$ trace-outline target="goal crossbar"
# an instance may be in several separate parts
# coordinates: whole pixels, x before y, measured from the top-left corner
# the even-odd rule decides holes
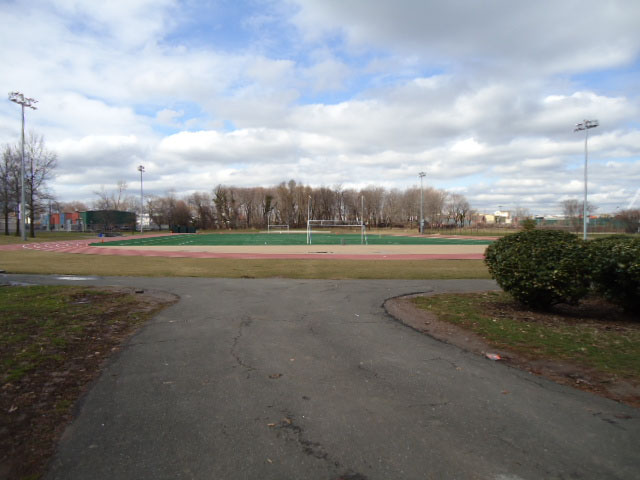
[[[289,225],[287,224],[276,225],[274,224],[268,224],[267,232],[270,233],[273,231],[275,231],[279,233],[281,233],[284,231],[289,232]]]

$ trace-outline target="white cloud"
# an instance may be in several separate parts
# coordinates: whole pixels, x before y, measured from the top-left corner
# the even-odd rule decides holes
[[[170,109],[162,109],[156,113],[156,118],[157,122],[162,123],[160,124],[171,126],[175,126],[179,125],[178,119],[184,116],[184,111],[178,111]]]
[[[581,193],[584,133],[573,133],[574,124],[585,119],[599,119],[600,127],[589,132],[590,191],[603,212],[634,194],[640,181],[640,101],[633,82],[610,81],[619,66],[637,76],[639,2],[512,2],[507,0],[434,2],[416,0],[351,2],[316,0],[252,3],[238,10],[239,25],[224,25],[232,20],[217,18],[215,28],[202,18],[184,17],[202,8],[198,2],[135,0],[98,3],[69,0],[52,2],[34,1],[18,11],[9,3],[0,4],[0,61],[6,67],[1,81],[7,91],[19,89],[39,100],[39,110],[27,114],[27,128],[41,132],[59,157],[58,176],[52,187],[63,200],[89,200],[96,185],[138,181],[137,164],[148,165],[149,192],[209,190],[219,183],[269,185],[291,178],[315,185],[380,185],[403,188],[417,183],[417,172],[426,171],[429,185],[461,191],[479,208],[524,204],[532,209],[556,209],[561,198]],[[19,137],[19,108],[8,101],[0,103],[0,143],[13,142]],[[211,31],[229,26],[228,36],[252,34],[235,42],[243,48],[221,48]]]
[[[455,142],[451,147],[451,151],[455,153],[466,155],[476,155],[481,153],[484,151],[484,147],[473,138],[469,138]]]
[[[632,61],[640,49],[636,21],[640,16],[640,6],[637,2],[622,0],[607,2],[606,6],[596,0],[555,2],[551,0],[524,3],[515,3],[508,0],[494,0],[479,2],[452,0],[446,2],[418,0],[404,0],[398,3],[382,1],[356,2],[345,2],[338,0],[296,0],[300,10],[294,20],[310,41],[342,33],[354,50],[372,45],[384,50],[391,48],[399,53],[417,55],[440,64],[455,62],[484,62],[495,67],[547,73],[581,71],[594,68],[608,68]]]

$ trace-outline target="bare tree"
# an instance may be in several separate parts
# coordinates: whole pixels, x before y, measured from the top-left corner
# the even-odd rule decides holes
[[[123,180],[119,180],[116,185],[115,189],[111,190],[107,190],[103,185],[99,191],[93,191],[99,198],[93,202],[93,209],[105,211],[100,217],[103,221],[106,228],[110,228],[117,224],[118,215],[114,212],[119,211],[136,212],[139,206],[137,198],[133,195],[127,194],[128,184]]]
[[[172,217],[174,225],[182,225],[187,226],[191,225],[192,219],[192,215],[190,207],[188,206],[186,202],[182,200],[178,200],[175,205]]]
[[[317,207],[316,214],[321,219],[334,220],[338,218],[334,191],[327,187],[322,186],[314,191],[315,195],[314,196],[315,203]],[[305,193],[311,189],[307,186]]]
[[[59,210],[63,212],[81,212],[89,210],[87,205],[83,202],[79,201],[71,201],[59,203]]]
[[[517,226],[520,222],[531,217],[531,215],[529,209],[523,207],[517,206],[515,210],[514,219],[513,219]]]
[[[211,197],[208,193],[202,192],[197,192],[188,197],[187,202],[193,209],[195,213],[194,222],[196,227],[203,229],[208,229],[213,227],[215,219]]]
[[[428,223],[432,227],[437,227],[441,225],[444,212],[445,212],[445,206],[448,196],[446,191],[428,187],[424,193],[424,213]]]
[[[295,224],[296,208],[295,190],[296,184],[295,180],[291,180],[287,183],[283,182],[277,186],[275,190],[276,208],[277,217],[276,221],[279,223],[293,225]]]
[[[583,223],[583,212],[584,214],[583,202],[576,199],[568,199],[561,202],[563,213],[569,224],[575,231],[579,231]],[[587,201],[587,215],[590,215],[596,211],[597,207]]]
[[[48,199],[47,188],[47,183],[52,177],[57,164],[57,155],[47,149],[42,136],[32,132],[26,137],[24,147],[25,173],[24,179],[26,216],[29,220],[30,236],[35,237],[35,217],[42,208],[42,202]],[[8,217],[13,210],[17,210],[21,200],[21,183],[20,179],[22,158],[21,146],[6,146],[4,150],[0,172],[0,200],[2,204],[3,215],[5,220],[5,233],[8,233]],[[20,235],[20,218],[16,214],[16,235]]]
[[[403,194],[397,189],[393,189],[388,191],[385,199],[383,215],[383,223],[389,226],[400,225],[404,223],[403,214]]]
[[[128,189],[128,185],[126,181],[122,180],[118,180],[115,189],[111,190],[108,190],[102,185],[99,191],[94,191],[94,194],[98,196],[98,199],[93,202],[93,208],[97,210],[107,210],[130,211],[136,210],[138,203],[138,201],[135,196],[127,193]]]
[[[365,222],[372,226],[379,226],[382,222],[382,216],[384,201],[386,191],[383,187],[371,186],[366,187],[368,188],[362,189],[360,193],[364,199]]]
[[[16,212],[20,201],[20,185],[19,181],[20,175],[20,155],[15,149],[8,145],[6,145],[3,152],[2,161],[0,165],[0,202],[2,206],[2,212],[4,220],[4,229],[5,235],[9,235],[9,217],[12,212]],[[18,216],[16,215],[17,224],[16,235],[20,235],[20,228]]]
[[[310,195],[313,200],[311,205],[313,210],[312,213],[312,218],[317,218],[319,214],[315,212],[323,208],[327,208],[326,204],[319,196],[314,195],[314,191],[311,187],[300,184],[293,185],[292,181],[289,182],[289,188],[293,193],[293,207],[294,217],[293,226],[298,227],[303,227],[307,223],[308,209],[307,207]],[[326,200],[327,193],[323,192]]]
[[[57,165],[57,155],[46,148],[43,136],[31,132],[28,136],[25,142],[25,189],[27,195],[26,202],[29,212],[29,220],[30,236],[35,238],[35,217],[41,207],[40,201],[46,198],[46,184],[53,176],[53,172]]]
[[[628,209],[619,212],[615,218],[623,224],[625,229],[625,232],[629,233],[633,233],[640,232],[640,209]]]
[[[347,189],[342,192],[342,196],[344,204],[345,220],[350,223],[356,224],[364,220],[364,212],[362,212],[361,201],[361,196],[359,192],[353,189]]]
[[[456,225],[464,226],[465,220],[471,211],[470,205],[465,196],[461,194],[454,193],[449,195],[446,207],[447,217],[453,220]]]
[[[263,225],[264,226],[268,225],[270,222],[269,220],[275,207],[274,203],[275,195],[271,189],[264,191],[263,199],[261,202],[261,210]]]
[[[238,215],[236,200],[236,196],[235,187],[225,187],[222,185],[218,185],[215,190],[213,202],[215,206],[217,219],[221,227],[232,229],[232,228],[236,228]]]
[[[146,210],[149,216],[151,222],[157,226],[158,230],[162,230],[162,226],[168,224],[168,211],[169,209],[167,205],[168,201],[167,198],[148,195],[146,197]]]
[[[420,189],[416,187],[412,187],[404,191],[402,200],[403,212],[403,223],[408,224],[409,228],[414,228],[414,222],[417,227],[419,221],[420,203]]]

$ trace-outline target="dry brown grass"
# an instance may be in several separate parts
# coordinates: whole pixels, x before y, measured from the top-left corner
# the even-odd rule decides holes
[[[89,255],[31,251],[0,251],[0,268],[9,273],[120,276],[152,276],[250,278],[268,278],[272,277],[316,279],[420,279],[491,278],[482,260],[333,260],[241,259],[208,259]]]

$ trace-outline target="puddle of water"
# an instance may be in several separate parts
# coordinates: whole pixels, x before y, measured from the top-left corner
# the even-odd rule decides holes
[[[71,276],[60,276],[58,277],[54,277],[58,280],[77,281],[95,280],[98,277],[91,277]]]

